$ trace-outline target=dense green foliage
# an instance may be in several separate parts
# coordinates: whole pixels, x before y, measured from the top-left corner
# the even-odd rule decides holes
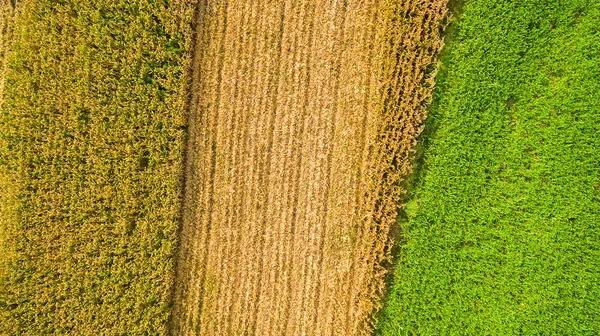
[[[183,148],[185,133],[185,107],[193,9],[189,1],[113,0],[66,1],[35,0],[21,2],[15,16],[11,46],[6,54],[7,69],[0,118],[0,189],[2,240],[0,260],[0,335],[65,333],[75,335],[102,334],[155,334],[164,332],[169,313],[170,286],[173,278],[173,258],[178,222]]]
[[[600,327],[600,2],[589,0],[527,0],[466,0],[461,14],[454,24],[450,42],[446,50],[425,136],[425,154],[401,224],[405,239],[400,247],[395,278],[378,321],[378,334],[383,335],[514,335],[594,335]]]

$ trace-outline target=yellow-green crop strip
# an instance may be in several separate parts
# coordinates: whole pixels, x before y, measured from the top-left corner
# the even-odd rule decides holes
[[[170,311],[169,304],[180,202],[186,117],[185,111],[192,33],[193,1],[109,0],[66,1],[34,0],[16,4],[10,46],[5,54],[6,67],[0,119],[0,201],[2,205],[0,271],[0,335],[66,333],[74,335],[99,334],[155,334],[164,332]],[[14,1],[3,1],[3,14],[7,6],[13,6]]]

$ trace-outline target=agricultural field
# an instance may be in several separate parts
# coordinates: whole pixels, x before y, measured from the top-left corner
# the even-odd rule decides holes
[[[0,335],[36,335],[57,334],[84,335],[165,334],[174,274],[173,261],[180,215],[181,185],[186,123],[187,79],[191,53],[193,7],[191,2],[121,1],[56,1],[34,0],[30,1],[2,1],[2,94],[0,124]]]
[[[395,222],[397,205],[402,189],[398,183],[409,171],[411,153],[430,97],[436,56],[442,45],[439,32],[445,21],[446,5],[445,1],[308,1],[260,1],[248,3],[236,1],[207,1],[200,9],[193,83],[185,203],[172,326],[174,334],[221,335],[364,335],[371,331],[372,318],[384,286],[383,277],[391,246],[390,229]]]
[[[446,13],[445,1],[205,1],[78,1],[2,1],[2,93],[0,127],[2,207],[0,309],[0,334],[198,334],[202,335],[253,334],[368,334],[384,287],[383,276],[390,259],[391,237],[399,197],[404,191],[399,182],[410,170],[410,159],[431,94]]]
[[[450,31],[425,132],[422,141],[422,153],[401,222],[404,237],[400,245],[395,275],[377,324],[377,335],[596,335],[600,329],[600,57],[600,2],[583,0],[546,1],[467,0]]]
[[[0,335],[489,335],[594,335],[600,328],[600,5],[592,0],[95,0],[0,0]]]

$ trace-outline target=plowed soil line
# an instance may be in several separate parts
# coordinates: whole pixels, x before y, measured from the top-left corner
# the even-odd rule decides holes
[[[398,200],[403,191],[399,183],[410,170],[410,158],[430,97],[436,56],[442,45],[439,35],[446,13],[446,1],[304,0],[219,1],[209,0],[200,3],[193,76],[186,189],[171,329],[175,335],[352,335],[369,333],[381,290],[390,246],[389,229],[395,220]]]

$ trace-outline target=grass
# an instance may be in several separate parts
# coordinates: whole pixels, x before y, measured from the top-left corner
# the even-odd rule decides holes
[[[454,26],[444,55],[424,140],[425,154],[401,223],[404,234],[394,278],[377,326],[377,335],[592,335],[600,329],[600,112],[600,4],[594,1],[579,0],[549,1],[467,0]]]
[[[173,260],[178,226],[183,147],[185,142],[187,70],[190,60],[193,8],[190,1],[111,0],[77,1],[34,0],[19,3],[12,26],[13,33],[5,59],[7,65],[0,117],[0,225],[2,234],[0,260],[0,335],[67,333],[77,335],[102,334],[164,334],[170,310],[170,287],[174,273]],[[11,6],[7,0],[2,6]]]

